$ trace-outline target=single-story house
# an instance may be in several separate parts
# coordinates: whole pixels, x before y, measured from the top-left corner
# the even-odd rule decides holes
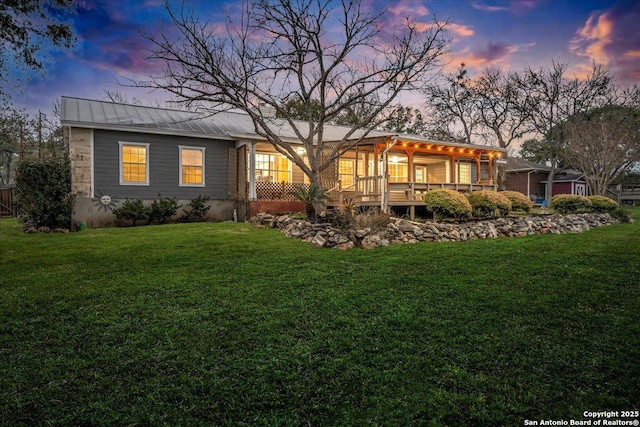
[[[83,222],[90,227],[114,225],[115,217],[109,208],[127,199],[141,199],[148,204],[159,198],[175,198],[183,205],[201,195],[211,198],[210,220],[231,219],[234,214],[242,220],[258,212],[281,212],[302,210],[303,206],[289,194],[293,188],[310,183],[303,171],[256,133],[249,115],[230,111],[207,115],[191,112],[68,97],[62,97],[61,120],[72,166],[72,190],[76,197],[72,220],[74,224]],[[398,135],[391,132],[373,131],[342,156],[323,175],[323,184],[331,197],[329,204],[338,205],[347,198],[362,206],[376,206],[386,210],[401,206],[413,213],[416,206],[424,206],[421,194],[433,188],[447,188],[462,191],[495,190],[495,161],[504,155],[504,150],[486,146],[435,141],[412,135]],[[326,124],[324,131],[325,141],[340,141],[350,128]],[[295,145],[295,134],[285,121],[274,118],[273,127]]]
[[[549,174],[551,167],[533,162],[517,157],[507,157],[506,164],[504,185],[506,190],[517,191],[526,195],[533,201],[540,200],[545,198],[545,190]],[[588,195],[588,186],[583,174],[575,171],[563,171],[555,173],[552,191],[552,195],[561,194]]]

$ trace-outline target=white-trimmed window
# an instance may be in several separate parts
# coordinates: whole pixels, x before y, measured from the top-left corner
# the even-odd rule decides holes
[[[205,168],[204,164],[205,154],[205,148],[203,147],[179,146],[180,177],[179,186],[196,186],[201,187],[205,186]]]
[[[141,143],[119,142],[120,185],[149,185],[149,143]]]
[[[289,159],[284,156],[277,154],[256,153],[255,161],[256,165],[256,180],[263,182],[291,182],[291,163]]]

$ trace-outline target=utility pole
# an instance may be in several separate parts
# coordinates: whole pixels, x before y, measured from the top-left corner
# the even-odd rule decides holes
[[[41,160],[42,158],[42,115],[41,110],[39,110],[38,127],[38,159]]]

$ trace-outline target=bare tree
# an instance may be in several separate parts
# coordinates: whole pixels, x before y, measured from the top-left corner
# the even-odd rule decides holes
[[[443,76],[444,81],[438,81],[426,87],[423,91],[426,99],[425,108],[431,112],[428,122],[432,135],[438,135],[443,139],[456,141],[471,144],[473,136],[478,136],[480,121],[478,111],[475,104],[475,95],[472,89],[472,82],[467,75],[467,71],[463,63],[457,71]]]
[[[606,106],[573,116],[564,124],[565,144],[562,155],[568,164],[584,173],[590,189],[593,194],[605,195],[611,181],[631,169],[635,162],[640,161],[640,110],[622,106]]]
[[[499,70],[487,70],[473,80],[473,88],[474,102],[479,118],[480,125],[484,127],[501,148],[509,149],[513,142],[521,138],[528,131],[526,109],[520,108],[526,97],[516,83],[516,79],[513,74],[505,75]]]
[[[435,21],[424,32],[407,17],[403,22],[384,23],[385,14],[374,14],[359,0],[254,0],[245,3],[239,22],[230,17],[224,32],[201,20],[185,10],[169,11],[178,36],[164,35],[148,37],[155,45],[151,57],[165,61],[164,73],[140,85],[170,91],[186,104],[204,107],[212,114],[219,108],[237,108],[251,116],[256,133],[271,143],[276,150],[290,159],[318,186],[322,186],[322,172],[331,166],[338,157],[351,148],[387,119],[380,115],[402,91],[422,84],[439,64],[448,42],[445,38],[445,24]],[[367,106],[339,141],[326,141],[324,127],[363,103]],[[273,112],[282,119],[304,146],[307,162],[290,141],[280,136]],[[296,122],[286,111],[286,103],[293,99],[305,120]]]
[[[565,137],[562,125],[569,117],[606,103],[612,88],[612,77],[609,70],[605,67],[594,64],[591,73],[584,79],[566,77],[567,64],[553,61],[551,68],[535,70],[528,67],[520,74],[513,75],[519,90],[526,96],[525,100],[521,105],[522,113],[527,119],[527,123],[532,131],[536,133],[544,144],[551,167],[547,181],[546,190],[546,199],[549,204],[552,194],[553,181],[558,168],[558,163],[561,157],[561,150],[564,145]]]

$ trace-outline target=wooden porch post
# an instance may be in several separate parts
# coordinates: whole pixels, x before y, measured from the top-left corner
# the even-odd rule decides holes
[[[249,200],[254,201],[257,199],[256,186],[256,141],[249,142]]]
[[[456,177],[456,157],[453,153],[450,157],[451,164],[452,166],[450,172],[450,179],[451,183],[457,184]]]
[[[493,161],[493,154],[489,154],[488,157],[488,177],[491,183],[492,185],[493,183],[493,169],[492,165]]]

